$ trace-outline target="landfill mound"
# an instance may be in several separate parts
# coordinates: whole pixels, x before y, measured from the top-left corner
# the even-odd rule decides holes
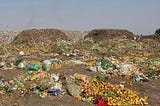
[[[117,29],[97,29],[90,31],[88,35],[84,37],[86,38],[84,39],[91,38],[95,41],[106,41],[110,39],[118,38],[123,39],[134,39],[134,34],[131,32],[127,30]]]
[[[67,35],[61,31],[57,29],[32,29],[30,30],[25,30],[23,31],[19,34],[17,36],[12,42],[12,44],[16,44],[14,45],[21,44],[38,44],[44,42],[42,43],[56,42],[60,40],[70,40],[68,36],[67,38]]]
[[[83,40],[85,36],[89,33],[89,31],[85,31],[71,30],[62,30],[62,32],[63,32],[69,37],[73,40],[75,41],[82,40]]]
[[[126,30],[106,29],[93,30],[87,35],[85,40],[80,40],[79,37],[83,32],[73,31],[63,32],[63,30],[49,29],[34,29],[30,30],[26,30],[20,33],[12,43],[2,43],[0,47],[0,98],[0,106],[32,106],[57,106],[61,105],[66,106],[77,106],[117,106],[126,105],[124,106],[137,105],[149,105],[154,106],[160,103],[160,89],[160,42],[155,39],[151,39],[147,37],[142,41],[139,41],[139,37]],[[79,41],[65,41],[68,40],[76,40],[76,36]],[[93,40],[88,38],[89,34]]]
[[[11,30],[0,30],[0,43],[9,43],[22,31]]]
[[[160,36],[158,35],[150,35],[146,36],[137,36],[137,40],[140,41],[151,40],[160,41]]]

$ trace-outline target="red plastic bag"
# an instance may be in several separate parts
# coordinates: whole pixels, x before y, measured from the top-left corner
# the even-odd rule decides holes
[[[95,101],[97,102],[98,106],[108,106],[108,102],[107,102],[106,98],[96,98]]]

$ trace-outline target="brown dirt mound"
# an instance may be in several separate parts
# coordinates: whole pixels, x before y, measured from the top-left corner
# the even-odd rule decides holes
[[[131,32],[127,30],[117,29],[97,29],[90,31],[88,35],[84,37],[86,38],[84,39],[89,38],[91,38],[95,41],[106,41],[110,39],[118,38],[123,39],[134,39],[134,34]]]
[[[57,29],[33,29],[29,30],[25,30],[18,34],[16,38],[12,41],[12,44],[17,44],[15,45],[20,44],[29,44],[27,43],[32,44],[36,44],[44,42],[43,43],[55,42],[61,40],[68,40],[66,41],[70,40],[68,36],[67,38],[67,35],[61,31]]]

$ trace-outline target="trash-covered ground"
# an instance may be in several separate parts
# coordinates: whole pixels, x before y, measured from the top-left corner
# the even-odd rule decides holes
[[[1,43],[0,60],[0,104],[3,106],[28,106],[32,105],[37,106],[92,106],[99,105],[97,106],[120,105],[151,105],[149,106],[159,105],[160,93],[160,42],[153,38],[147,37],[140,41],[138,37],[134,35],[130,32],[125,30],[96,30],[90,31],[86,37],[81,37],[78,39],[75,35],[71,35],[72,33],[87,34],[87,32],[72,32],[56,30],[46,29],[35,30],[26,30],[18,34],[16,38],[9,43]],[[61,34],[61,36],[59,36],[54,33]]]

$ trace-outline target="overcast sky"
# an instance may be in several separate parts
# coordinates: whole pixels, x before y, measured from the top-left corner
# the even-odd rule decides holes
[[[0,29],[17,29],[40,28],[52,28],[82,30],[89,30],[97,28],[112,28],[127,29],[131,31],[136,34],[150,34],[154,33],[157,28],[160,28],[160,0],[0,0]]]

